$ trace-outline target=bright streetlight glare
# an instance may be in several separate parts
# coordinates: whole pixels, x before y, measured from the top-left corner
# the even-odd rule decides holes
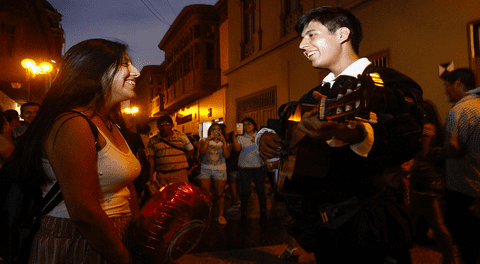
[[[50,63],[44,62],[40,64],[41,71],[44,73],[48,73],[52,71],[53,67]]]
[[[124,108],[123,111],[128,114],[134,114],[138,112],[139,111],[138,107],[131,107],[133,108],[128,107],[126,108]]]
[[[34,74],[46,74],[52,71],[53,67],[50,63],[44,62],[41,63],[40,66],[37,66],[35,62],[36,61],[34,61],[30,59],[23,59],[21,63],[24,68],[31,71]]]
[[[29,59],[23,59],[21,63],[23,68],[30,69],[36,65],[36,64],[33,60]]]

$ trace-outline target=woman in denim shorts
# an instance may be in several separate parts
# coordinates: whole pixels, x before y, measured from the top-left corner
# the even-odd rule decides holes
[[[208,138],[201,141],[199,151],[203,156],[201,160],[201,171],[197,178],[201,187],[205,188],[208,192],[211,192],[215,200],[216,214],[215,219],[222,225],[226,225],[227,222],[224,217],[224,191],[227,178],[227,168],[225,159],[230,156],[230,148],[225,139],[225,125],[213,124],[208,130]]]

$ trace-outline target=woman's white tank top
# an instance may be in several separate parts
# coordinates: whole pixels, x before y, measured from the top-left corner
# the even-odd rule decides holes
[[[111,142],[99,128],[98,130],[106,140],[106,144],[101,150],[97,152],[98,176],[100,185],[98,190],[100,197],[99,201],[104,211],[109,217],[131,215],[129,204],[130,192],[127,187],[139,174],[141,170],[140,163],[129,148],[127,153],[123,152],[111,143]],[[47,176],[53,181],[46,186],[42,187],[44,197],[57,180],[49,161],[43,158],[43,166]],[[64,200],[58,205],[47,215],[62,218],[70,218]],[[82,189],[82,186],[77,187]]]

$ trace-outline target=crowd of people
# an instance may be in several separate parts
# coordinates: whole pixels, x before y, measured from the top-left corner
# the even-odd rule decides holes
[[[376,74],[383,78],[383,85],[376,88],[382,99],[368,109],[375,119],[342,121],[321,119],[314,111],[305,113],[298,125],[297,132],[301,139],[295,147],[297,162],[302,163],[302,150],[310,156],[293,175],[284,179],[282,192],[289,213],[285,226],[290,236],[288,248],[279,258],[286,260],[299,245],[308,252],[313,252],[318,263],[411,263],[409,250],[417,234],[424,235],[431,229],[446,264],[475,263],[480,259],[480,88],[475,88],[475,76],[470,69],[457,69],[441,75],[447,95],[453,104],[443,126],[432,100],[424,100],[420,86],[410,78],[392,69],[376,67],[367,59],[358,56],[362,33],[360,22],[348,11],[339,8],[321,7],[307,12],[298,19],[296,30],[301,38],[299,48],[314,67],[331,70],[319,86],[312,89],[297,101],[285,104],[279,114],[283,124],[300,103],[315,104],[345,87]],[[155,121],[159,133],[151,135],[152,128],[146,124],[135,127],[136,133],[127,129],[120,110],[120,103],[135,97],[135,81],[141,73],[132,65],[125,44],[103,39],[93,39],[79,42],[67,51],[57,76],[41,105],[30,101],[21,106],[20,116],[15,110],[0,111],[0,165],[10,162],[20,176],[39,185],[43,197],[55,185],[59,184],[64,200],[41,219],[41,227],[35,236],[28,263],[57,263],[75,259],[83,263],[139,263],[126,246],[125,233],[129,224],[146,200],[163,186],[177,182],[192,182],[211,193],[213,200],[213,219],[220,225],[226,225],[225,211],[240,211],[240,219],[247,219],[252,180],[257,194],[261,219],[267,218],[266,181],[272,162],[293,149],[285,149],[281,131],[276,127],[259,129],[253,118],[242,119],[243,131],[227,131],[224,123],[212,123],[205,138],[185,135],[174,129],[175,124],[170,116],[162,116]],[[422,216],[429,228],[423,230],[418,223]],[[230,205],[225,202],[225,196],[230,196]]]

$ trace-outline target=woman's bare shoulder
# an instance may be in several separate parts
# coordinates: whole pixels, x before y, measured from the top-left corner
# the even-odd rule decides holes
[[[45,142],[47,148],[54,148],[56,143],[64,144],[65,142],[69,142],[79,144],[88,144],[96,142],[92,133],[89,123],[85,117],[78,113],[72,112],[67,112],[60,115],[56,118],[48,135]]]

